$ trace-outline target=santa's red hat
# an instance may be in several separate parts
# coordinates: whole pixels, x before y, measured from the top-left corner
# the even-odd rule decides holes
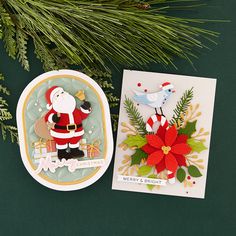
[[[53,98],[56,93],[64,90],[62,89],[64,88],[62,88],[58,86],[53,86],[47,90],[45,94],[45,99],[46,97],[47,104],[46,106],[48,110],[52,109]]]
[[[174,88],[174,86],[169,82],[164,82],[164,83],[160,85],[160,88],[164,90],[166,90]]]

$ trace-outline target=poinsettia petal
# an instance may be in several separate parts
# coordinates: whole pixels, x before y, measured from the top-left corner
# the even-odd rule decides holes
[[[165,168],[166,169],[165,163],[165,159],[164,158],[156,165],[156,169],[158,173],[162,172]]]
[[[174,155],[170,152],[165,156],[165,161],[166,169],[174,173],[175,173],[178,167],[178,163]]]
[[[165,142],[166,146],[172,146],[175,141],[177,137],[178,132],[177,131],[175,126],[174,125],[172,126],[168,129],[167,130],[165,134]]]
[[[164,144],[164,143],[161,138],[156,135],[152,134],[150,135],[146,135],[146,140],[147,138],[148,144],[149,144],[153,147],[157,148],[161,148]]]
[[[177,161],[179,166],[186,166],[186,160],[185,156],[176,154],[174,155]]]
[[[190,153],[191,149],[191,148],[188,144],[184,143],[179,143],[181,144],[177,144],[171,147],[171,152],[176,154],[180,154],[184,155]]]
[[[150,154],[156,151],[157,149],[156,148],[151,146],[152,145],[147,144],[145,145],[141,148],[142,150],[143,151],[148,154]]]
[[[182,135],[178,135],[174,144],[185,143],[187,142],[188,136],[184,134],[180,134]]]
[[[147,159],[147,164],[151,166],[157,165],[163,158],[164,154],[161,150],[159,150],[149,155]]]
[[[165,138],[166,128],[162,127],[164,126],[159,126],[158,131],[157,129],[156,135],[159,136],[163,141]]]

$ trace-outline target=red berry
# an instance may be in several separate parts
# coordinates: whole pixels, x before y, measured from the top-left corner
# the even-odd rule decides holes
[[[141,85],[141,83],[138,83],[137,86],[140,87]]]
[[[193,181],[193,185],[194,184],[197,182]]]
[[[190,180],[192,178],[189,176],[187,176],[187,179]]]
[[[144,92],[147,92],[147,89],[145,89]]]

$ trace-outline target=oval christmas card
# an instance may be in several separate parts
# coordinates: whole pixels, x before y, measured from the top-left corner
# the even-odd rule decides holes
[[[104,173],[108,167],[112,157],[113,149],[113,140],[110,117],[109,106],[105,94],[96,82],[86,75],[80,72],[69,70],[60,70],[45,73],[34,79],[24,90],[19,100],[17,108],[17,122],[21,155],[24,165],[33,178],[45,186],[53,189],[65,191],[81,189],[90,185],[99,179]]]

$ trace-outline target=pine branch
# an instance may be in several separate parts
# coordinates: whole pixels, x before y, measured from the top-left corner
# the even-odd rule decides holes
[[[146,125],[143,119],[143,118],[139,112],[137,108],[134,104],[134,102],[130,99],[126,97],[125,96],[124,107],[127,113],[129,119],[132,126],[134,126],[141,136],[147,134],[146,127]]]
[[[170,119],[170,124],[173,125],[175,124],[179,126],[180,125],[184,122],[183,121],[182,115],[186,115],[185,114],[187,110],[189,105],[190,105],[191,101],[193,98],[193,87],[190,89],[185,91],[183,95],[177,103],[176,108],[174,110],[174,114],[171,120]]]
[[[27,58],[27,44],[28,38],[27,34],[23,33],[25,32],[21,30],[23,29],[17,28],[16,33],[16,44],[17,56],[19,61],[25,70],[29,71],[29,62]]]
[[[6,95],[10,95],[10,91],[4,86],[0,84],[0,93],[2,93]]]
[[[4,124],[1,120],[0,123],[0,124],[2,136],[3,140],[6,140],[7,136],[8,133],[10,136],[11,141],[12,143],[17,142],[18,142],[18,137],[17,128],[13,126]]]
[[[16,31],[15,26],[10,15],[6,10],[2,4],[1,2],[0,5],[0,11],[1,23],[1,39],[2,37],[5,45],[5,48],[9,56],[15,59],[16,53],[16,44],[15,35]]]
[[[10,120],[12,120],[12,115],[9,111],[8,108],[8,104],[6,100],[2,97],[0,95],[0,126],[3,140],[6,140],[7,136],[8,135],[9,135],[12,142],[18,141],[17,128],[11,125],[7,124],[5,124],[5,121]],[[0,93],[8,96],[10,93],[8,89],[2,85],[0,83]],[[4,77],[1,73],[0,76],[0,80],[4,80]]]
[[[167,65],[173,65],[173,59],[175,55],[190,61],[190,58],[195,56],[198,50],[204,48],[208,47],[202,42],[208,39],[211,43],[218,34],[195,26],[204,23],[204,20],[187,19],[171,16],[165,12],[176,7],[185,6],[192,10],[195,6],[191,0],[175,0],[171,1],[167,0],[152,0],[148,1],[130,0],[83,0],[79,1],[69,0],[31,0],[21,1],[9,0],[3,1],[0,5],[1,20],[3,26],[2,30],[6,48],[10,56],[14,57],[18,48],[18,58],[25,68],[28,69],[27,62],[25,56],[26,37],[33,40],[37,57],[43,62],[45,70],[55,69],[67,66],[71,64],[79,65],[84,68],[88,68],[95,67],[100,70],[105,70],[109,71],[114,63],[120,63],[129,66],[135,65],[140,67],[150,62],[157,62]],[[23,29],[25,35],[18,41],[18,34],[15,41],[15,28]],[[23,50],[19,50],[23,45]]]
[[[0,80],[3,81],[4,80],[4,76],[0,73]]]
[[[115,114],[111,114],[111,118],[113,129],[113,131],[116,131],[118,126],[118,121],[119,115]]]

